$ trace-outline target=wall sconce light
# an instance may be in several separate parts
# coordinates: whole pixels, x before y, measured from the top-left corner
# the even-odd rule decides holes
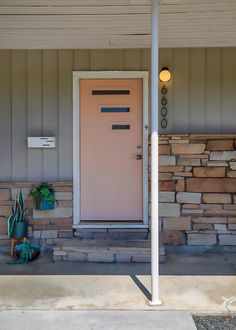
[[[169,67],[163,67],[160,72],[159,77],[161,82],[165,82],[164,83],[169,81],[171,78],[171,73],[168,68]]]
[[[160,72],[159,77],[160,81],[163,83],[164,83],[162,88],[161,91],[161,92],[163,96],[161,100],[161,117],[162,115],[161,123],[161,127],[164,129],[166,129],[168,125],[167,116],[168,112],[167,105],[168,102],[166,96],[168,92],[167,88],[165,85],[165,83],[169,82],[171,78],[171,73],[168,68],[169,67],[163,67]]]

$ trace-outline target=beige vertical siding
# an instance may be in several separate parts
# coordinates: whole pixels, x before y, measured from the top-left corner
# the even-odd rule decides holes
[[[0,180],[26,180],[30,181],[51,180],[58,181],[72,179],[72,70],[150,70],[150,50],[145,49],[127,50],[28,50],[0,51]],[[168,65],[172,72],[173,78],[168,84],[168,126],[166,130],[161,130],[162,133],[235,133],[236,111],[236,52],[236,48],[214,49],[198,49],[160,49],[160,66]],[[55,150],[27,150],[26,137],[31,135],[52,135],[57,137],[57,146]]]

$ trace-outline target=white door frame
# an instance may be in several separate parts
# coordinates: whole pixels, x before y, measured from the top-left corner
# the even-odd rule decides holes
[[[149,73],[145,71],[74,71],[73,74],[73,228],[148,228],[148,132],[149,134],[148,125],[148,77]],[[143,221],[136,224],[129,223],[115,224],[92,224],[81,224],[80,213],[80,104],[79,85],[80,79],[143,79]]]

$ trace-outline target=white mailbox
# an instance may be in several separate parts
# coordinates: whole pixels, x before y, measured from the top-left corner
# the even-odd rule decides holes
[[[56,146],[56,138],[54,137],[29,137],[27,138],[28,144],[28,148],[55,148]]]

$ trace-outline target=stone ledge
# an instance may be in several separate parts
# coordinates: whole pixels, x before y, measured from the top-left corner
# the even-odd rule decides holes
[[[70,240],[58,241],[56,246],[54,246],[53,251],[53,260],[56,262],[68,261],[93,262],[107,262],[111,263],[118,262],[150,262],[151,255],[150,254],[150,242],[146,241],[127,241],[123,240],[118,242],[113,240],[108,241],[88,240],[75,240]],[[165,255],[163,247],[160,247],[160,261],[164,262]]]
[[[202,234],[198,233],[196,234],[187,234],[187,241],[188,245],[215,245],[217,242],[216,235],[214,234]]]
[[[46,218],[44,219],[59,218],[68,218],[72,217],[72,208],[55,208],[55,209],[47,211],[43,211],[35,210],[34,208],[33,213],[33,218],[35,219],[39,219]]]
[[[230,235],[227,234],[223,235],[219,235],[219,245],[234,245],[232,246],[236,245],[236,235],[232,235],[232,234]]]

